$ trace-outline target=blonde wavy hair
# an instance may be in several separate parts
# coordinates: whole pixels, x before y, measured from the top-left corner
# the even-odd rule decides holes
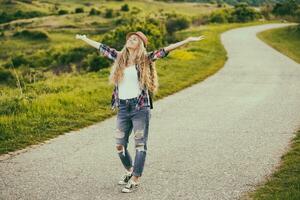
[[[134,63],[136,63],[138,68],[139,68],[140,74],[140,79],[139,83],[140,87],[144,89],[148,88],[149,91],[154,94],[158,91],[159,86],[157,73],[155,63],[150,60],[144,44],[140,38],[139,39],[138,45],[135,50],[136,52],[136,56],[134,60]],[[128,63],[129,56],[130,56],[128,48],[127,48],[125,44],[121,51],[119,51],[118,55],[111,68],[109,78],[109,83],[112,84],[118,84],[123,78],[124,74],[124,70]]]

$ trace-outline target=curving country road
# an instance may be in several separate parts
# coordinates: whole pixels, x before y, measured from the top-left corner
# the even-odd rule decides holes
[[[268,46],[256,37],[257,32],[276,27],[285,26],[287,24],[269,24],[230,30],[224,33],[221,38],[229,57],[224,67],[215,74],[203,81],[177,93],[155,102],[150,125],[147,157],[139,191],[132,194],[120,194],[121,187],[116,184],[124,171],[115,149],[113,134],[115,127],[116,116],[89,127],[62,135],[47,143],[10,158],[0,161],[0,199],[88,199],[119,200],[134,199],[196,199],[238,199],[245,192],[252,189],[254,185],[260,182],[274,170],[295,132],[300,126],[300,65]],[[133,157],[134,147],[132,134],[129,149]]]

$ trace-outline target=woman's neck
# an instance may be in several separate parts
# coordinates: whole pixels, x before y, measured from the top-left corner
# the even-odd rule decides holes
[[[127,62],[127,66],[130,66],[135,64],[135,61],[134,60],[130,60]]]
[[[136,64],[129,64],[125,67],[129,67],[134,65]]]
[[[129,59],[128,57],[129,61],[128,63],[132,63],[134,60],[134,59],[136,56],[137,51],[134,49],[128,48],[129,52]]]

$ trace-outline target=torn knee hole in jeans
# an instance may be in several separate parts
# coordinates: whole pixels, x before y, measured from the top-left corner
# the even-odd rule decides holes
[[[119,153],[123,153],[124,157],[125,155],[125,146],[123,145],[117,144],[116,148],[117,146],[117,152]]]
[[[144,130],[143,129],[141,130],[136,130],[134,134],[135,134],[135,139],[139,139],[143,138]]]
[[[116,131],[116,138],[123,138],[125,134],[123,131],[117,128]]]

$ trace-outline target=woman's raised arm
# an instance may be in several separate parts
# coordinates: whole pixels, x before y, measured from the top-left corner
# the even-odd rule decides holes
[[[86,35],[82,35],[76,34],[76,39],[80,39],[84,41],[90,45],[98,49],[99,49],[100,43],[92,40],[86,37]]]
[[[82,35],[76,34],[76,39],[80,39],[84,41],[95,48],[98,49],[101,54],[106,57],[112,60],[115,60],[117,57],[118,51],[116,49],[112,48],[107,45],[104,44],[100,42],[97,42],[86,37],[86,35]]]
[[[189,42],[194,41],[198,41],[204,39],[204,36],[201,36],[197,37],[189,37],[186,39],[182,41],[175,43],[163,48],[149,52],[148,55],[150,59],[150,60],[155,61],[158,59],[166,57],[169,53],[171,51]]]
[[[165,51],[169,52],[189,42],[196,41],[198,41],[204,39],[204,36],[199,36],[197,37],[189,37],[184,40],[170,45],[164,48],[165,50]]]

